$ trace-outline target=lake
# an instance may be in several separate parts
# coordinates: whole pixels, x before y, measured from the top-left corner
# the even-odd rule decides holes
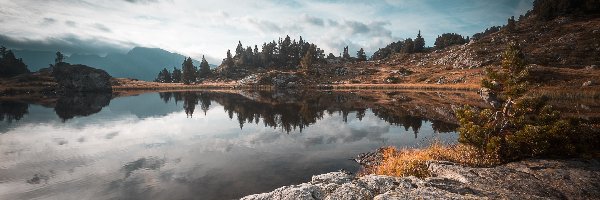
[[[199,91],[97,94],[78,94],[41,100],[18,99],[0,102],[0,199],[227,199],[238,198],[249,194],[266,192],[282,186],[309,181],[312,175],[341,170],[357,172],[360,166],[350,159],[361,153],[371,151],[383,146],[412,147],[423,147],[435,141],[450,144],[457,142],[456,122],[451,110],[464,105],[485,106],[476,93],[463,92],[341,91],[250,91],[223,90],[219,91]]]

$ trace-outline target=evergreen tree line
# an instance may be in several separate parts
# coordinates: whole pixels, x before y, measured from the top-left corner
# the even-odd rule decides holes
[[[172,72],[171,72],[165,68],[159,72],[154,82],[169,83],[179,83],[190,84],[200,82],[204,80],[212,77],[213,73],[209,65],[204,56],[203,55],[200,65],[197,67],[193,65],[193,61],[190,57],[186,58],[182,64],[182,68],[180,69],[174,67]]]
[[[472,37],[473,40],[477,40],[482,38],[493,33],[497,32],[501,30],[502,26],[493,26],[489,28],[488,29],[487,27],[485,31],[479,33],[475,33]]]
[[[425,39],[421,36],[421,32],[419,30],[417,37],[413,40],[412,38],[408,38],[402,41],[393,42],[385,47],[379,49],[372,55],[371,60],[378,60],[383,59],[388,57],[394,53],[407,53],[407,54],[424,52],[426,48],[425,47]]]
[[[434,45],[436,49],[443,49],[450,46],[457,45],[465,44],[465,43],[469,42],[470,38],[467,36],[466,38],[459,34],[455,33],[445,33],[437,37],[435,42]]]
[[[250,45],[244,48],[240,40],[235,50],[235,55],[232,56],[230,49],[227,54],[221,65],[228,67],[242,67],[248,69],[263,67],[268,68],[274,68],[275,66],[279,69],[297,69],[303,57],[307,56],[308,51],[310,57],[316,62],[324,61],[325,57],[324,51],[315,45],[304,40],[301,36],[298,41],[291,39],[288,35],[283,39],[280,38],[277,42],[273,41],[268,43],[263,43],[260,52],[256,44],[253,49]]]
[[[25,65],[21,58],[17,59],[12,51],[1,45],[0,50],[0,77],[10,77],[30,72],[26,64]]]

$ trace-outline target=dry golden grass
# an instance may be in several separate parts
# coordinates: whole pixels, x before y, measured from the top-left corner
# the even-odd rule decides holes
[[[388,147],[383,150],[383,159],[380,164],[371,169],[364,169],[368,173],[373,173],[381,175],[397,176],[401,177],[406,176],[413,176],[422,178],[432,176],[428,169],[427,162],[433,160],[441,160],[453,162],[464,165],[478,167],[486,167],[500,164],[500,159],[496,156],[491,156],[482,152],[471,146],[460,144],[452,146],[445,146],[439,143],[434,143],[425,149],[402,149],[400,150],[393,147]]]
[[[585,98],[590,99],[600,99],[600,87],[593,87],[576,89],[570,88],[556,88],[546,87],[535,90],[531,91],[529,95],[532,96],[545,96],[551,99],[560,100],[576,100]]]
[[[453,90],[474,91],[478,91],[481,86],[474,84],[434,84],[412,83],[406,84],[349,84],[331,85],[332,88],[337,90],[352,89],[394,89],[427,90]]]

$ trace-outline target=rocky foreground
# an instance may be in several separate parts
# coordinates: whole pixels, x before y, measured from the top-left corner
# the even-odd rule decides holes
[[[595,199],[600,198],[600,161],[593,160],[529,160],[511,163],[493,168],[473,168],[460,166],[448,162],[432,161],[427,165],[434,176],[429,178],[421,179],[414,177],[395,177],[376,175],[370,175],[358,177],[342,172],[335,172],[313,176],[311,182],[282,187],[268,193],[250,195],[242,198],[246,200],[261,199],[383,199],[519,199]]]

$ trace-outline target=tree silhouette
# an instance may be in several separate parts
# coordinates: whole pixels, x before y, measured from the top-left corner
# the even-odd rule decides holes
[[[301,60],[301,65],[302,69],[306,72],[308,72],[311,70],[314,59],[314,46],[310,46],[306,53]]]
[[[405,53],[409,54],[414,52],[414,43],[412,39],[410,38],[409,38],[405,40],[404,43],[402,50],[403,53]]]
[[[0,47],[0,77],[10,77],[30,72],[27,68],[27,67],[22,60],[23,59],[17,59],[14,54],[11,50],[7,50],[4,46]]]
[[[233,67],[234,65],[234,63],[230,50],[228,50],[227,53],[226,57],[223,62],[224,65],[225,63],[225,66],[229,67]]]
[[[349,53],[348,46],[346,46],[345,48],[344,46],[342,57],[344,59],[350,59],[351,57]]]
[[[198,75],[199,78],[206,78],[210,77],[211,73],[210,67],[204,56],[203,55],[200,65]]]
[[[56,52],[55,64],[58,64],[63,62],[64,60],[64,55],[59,51]]]
[[[166,83],[171,83],[172,81],[172,77],[170,72],[165,68],[164,69],[160,71],[155,81],[157,82]]]
[[[182,71],[179,69],[174,67],[172,74],[172,82],[175,83],[181,83],[182,81]]]
[[[516,22],[513,15],[512,17],[511,15],[511,18],[509,18],[507,24],[505,28],[510,32],[511,32],[515,31],[516,27]]]
[[[189,58],[185,59],[182,65],[182,80],[184,84],[191,84],[196,82],[196,68],[193,64],[192,58],[188,57]]]
[[[359,52],[358,50],[357,53],[357,59],[360,61],[366,61],[367,59],[367,57],[363,49],[364,48],[360,48]]]
[[[436,49],[442,49],[450,46],[463,44],[467,42],[468,40],[467,38],[466,40],[463,36],[456,33],[445,33],[440,36],[437,37],[435,42],[434,44]]]
[[[423,52],[424,50],[425,45],[425,41],[423,37],[421,35],[421,31],[419,30],[418,34],[414,41],[414,46],[413,51],[416,52]]]

